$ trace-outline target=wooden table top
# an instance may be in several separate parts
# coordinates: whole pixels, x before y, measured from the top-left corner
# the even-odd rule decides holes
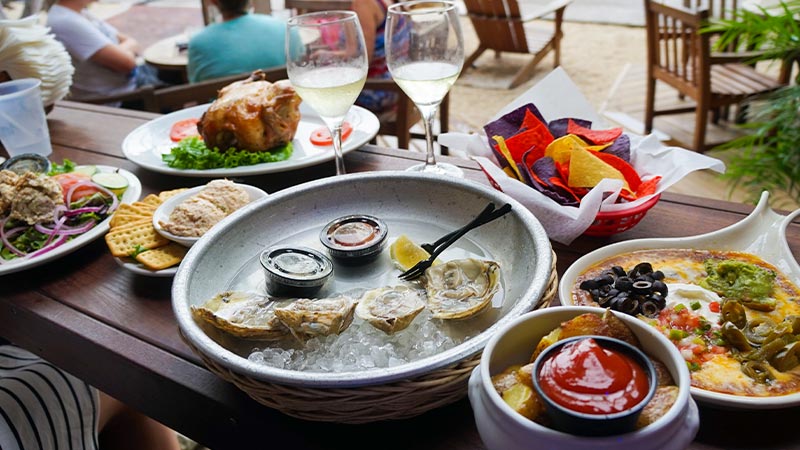
[[[294,419],[257,404],[241,391],[209,372],[179,337],[170,302],[171,279],[140,277],[115,264],[101,238],[93,243],[54,262],[0,278],[3,288],[0,297],[0,336],[26,348],[180,432],[216,450],[253,448],[253,443],[314,449],[353,448],[356,442],[380,443],[380,448],[485,449],[476,431],[470,406],[466,399],[408,420],[355,426],[308,422]],[[55,162],[67,157],[77,163],[105,164],[131,170],[142,182],[144,194],[200,183],[206,181],[147,172],[124,158],[120,143],[130,131],[153,118],[154,114],[60,101],[48,117]],[[554,245],[560,274],[579,256],[615,241],[654,236],[687,236],[716,230],[743,219],[752,206],[685,196],[666,194],[637,227],[611,238],[581,237],[569,246]],[[726,411],[701,406],[701,429],[691,449],[734,448],[784,449],[800,447],[793,424],[800,423],[800,409],[751,412]],[[422,154],[368,146],[345,155],[347,170],[354,172],[405,168],[422,161]],[[299,183],[335,174],[333,162],[294,171],[247,178],[247,182],[273,192]],[[486,184],[475,163],[466,160],[443,157],[464,167],[468,178]],[[793,223],[788,232],[792,252],[800,255],[800,223]]]

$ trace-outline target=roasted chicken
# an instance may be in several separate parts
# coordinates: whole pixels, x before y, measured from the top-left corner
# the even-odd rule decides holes
[[[203,115],[197,127],[208,147],[226,150],[231,147],[254,152],[266,151],[291,141],[295,134],[300,118],[299,107],[301,100],[288,80],[283,80],[273,83],[266,81],[263,72],[257,70],[248,79],[233,83],[220,90],[217,98]]]

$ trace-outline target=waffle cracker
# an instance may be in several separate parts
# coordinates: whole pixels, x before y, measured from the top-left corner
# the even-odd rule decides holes
[[[177,188],[179,189],[175,189],[167,191],[163,191],[158,194],[158,196],[162,201],[166,201],[169,198],[179,193],[187,190],[187,188]]]
[[[141,215],[127,214],[123,214],[116,213],[112,217],[109,223],[110,229],[115,229],[119,227],[142,221],[148,221],[152,220],[152,216]]]
[[[148,216],[152,216],[156,208],[149,205],[144,205],[139,202],[135,202],[140,205],[123,203],[119,205],[117,209],[117,213],[122,214],[128,214]]]
[[[168,268],[181,262],[183,258],[186,254],[188,249],[180,244],[174,243],[168,245],[143,252],[137,255],[135,259],[147,268],[151,270],[160,270]]]
[[[141,203],[149,205],[155,207],[153,208],[157,208],[163,201],[158,195],[154,194],[149,194],[141,200],[140,201]]]
[[[131,224],[127,226],[115,229],[106,234],[105,239],[108,246],[113,256],[118,257],[124,257],[136,250],[138,246],[147,249],[151,249],[164,246],[168,244],[169,240],[158,234],[149,221]]]

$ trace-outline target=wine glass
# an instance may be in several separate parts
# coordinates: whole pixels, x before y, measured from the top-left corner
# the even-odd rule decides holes
[[[437,173],[463,177],[463,170],[451,164],[435,162],[432,131],[433,119],[441,103],[460,73],[464,61],[463,38],[455,4],[447,1],[410,1],[391,5],[388,10],[385,34],[387,64],[394,80],[415,104],[423,117],[426,137],[426,160],[424,164],[412,166],[407,170]]]
[[[337,175],[345,174],[341,142],[342,126],[345,116],[362,90],[367,76],[368,64],[365,43],[362,30],[356,14],[350,11],[325,11],[295,16],[289,19],[287,25],[286,51],[288,76],[300,97],[317,112],[331,132],[335,154]]]

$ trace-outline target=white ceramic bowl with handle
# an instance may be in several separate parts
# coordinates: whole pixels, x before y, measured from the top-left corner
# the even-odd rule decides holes
[[[699,430],[699,416],[697,407],[690,395],[690,374],[681,355],[671,342],[653,328],[636,318],[622,314],[615,314],[627,324],[639,340],[645,353],[657,359],[666,365],[679,389],[678,399],[664,416],[646,427],[630,433],[605,437],[580,437],[548,428],[524,417],[507,405],[492,385],[491,376],[498,374],[511,365],[527,363],[540,339],[564,322],[585,313],[603,314],[604,308],[570,306],[541,309],[521,316],[501,329],[487,344],[483,352],[480,365],[475,368],[469,381],[469,396],[479,433],[483,441],[490,450],[527,450],[533,448],[569,450],[677,450],[686,448]]]

